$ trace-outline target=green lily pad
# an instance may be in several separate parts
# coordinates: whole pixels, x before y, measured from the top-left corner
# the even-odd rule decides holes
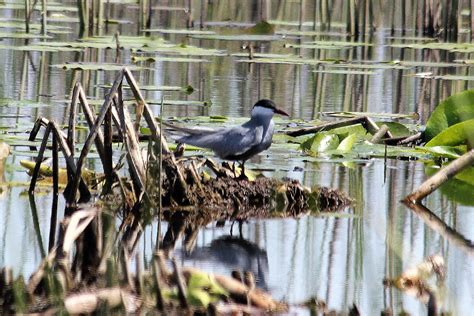
[[[403,124],[396,122],[388,122],[383,121],[379,122],[375,122],[379,127],[383,125],[386,125],[391,133],[393,137],[406,137],[411,135],[413,133],[411,133],[409,128]]]
[[[367,132],[367,130],[359,123],[360,124],[355,124],[347,126],[336,128],[331,130],[330,132],[335,134],[339,136],[340,139],[346,138],[348,136],[354,134],[355,136],[356,134],[359,139],[364,138],[366,138]]]
[[[440,146],[447,146],[468,145],[472,148],[474,148],[474,118],[457,124],[455,124],[444,130],[431,139],[425,146],[427,147]]]
[[[474,119],[474,90],[469,90],[451,96],[440,103],[433,112],[427,122],[424,137],[425,141],[429,141],[437,135],[451,126],[464,121]],[[439,145],[441,143],[434,143]]]
[[[423,147],[423,150],[430,153],[435,157],[439,157],[451,159],[455,159],[459,157],[466,152],[467,146],[460,145],[462,146],[440,146],[426,147],[428,146]]]
[[[340,143],[339,138],[336,134],[328,132],[319,132],[313,136],[308,139],[300,145],[300,148],[313,154],[324,153],[330,150],[336,150]]]
[[[354,145],[358,138],[357,134],[353,133],[346,137],[342,140],[337,148],[338,152],[339,151],[343,154],[349,153],[352,149]]]

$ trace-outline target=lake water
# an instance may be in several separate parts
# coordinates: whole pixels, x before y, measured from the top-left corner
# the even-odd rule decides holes
[[[328,158],[306,161],[301,154],[277,145],[251,160],[250,168],[264,169],[267,176],[295,178],[307,186],[320,185],[342,190],[355,200],[354,205],[344,210],[342,216],[323,215],[289,219],[253,220],[242,224],[240,237],[238,223],[234,224],[231,237],[231,222],[220,228],[213,224],[200,231],[194,251],[188,254],[179,243],[176,252],[182,262],[211,271],[227,274],[234,268],[254,271],[259,286],[266,288],[276,298],[296,305],[314,297],[325,301],[332,310],[345,311],[354,303],[364,315],[375,315],[390,307],[397,315],[402,310],[414,315],[426,313],[426,307],[414,298],[383,286],[383,278],[397,276],[430,255],[439,254],[444,257],[447,267],[445,297],[439,306],[455,315],[474,315],[474,263],[472,254],[448,239],[399,202],[427,178],[422,162],[395,160],[371,159],[348,165]],[[254,42],[256,52],[299,55],[307,58],[378,62],[411,61],[415,65],[401,69],[392,67],[364,68],[364,72],[333,72],[341,69],[330,65],[242,63],[242,46],[247,41],[192,38],[178,34],[154,34],[176,44],[182,43],[225,51],[225,56],[204,56],[206,63],[161,61],[140,63],[148,69],[133,72],[141,85],[191,86],[198,90],[189,95],[179,92],[146,92],[147,100],[183,100],[211,102],[211,106],[179,105],[164,106],[164,116],[219,115],[238,118],[248,115],[253,103],[262,98],[272,99],[295,119],[310,120],[324,118],[323,113],[333,111],[359,111],[385,113],[420,113],[420,121],[403,121],[422,125],[442,98],[472,86],[472,81],[428,79],[413,75],[428,72],[441,76],[452,74],[470,76],[470,66],[452,64],[453,60],[470,58],[469,54],[451,53],[440,50],[419,50],[388,46],[394,43],[416,43],[416,39],[391,37],[386,29],[379,29],[366,45],[316,48],[293,48],[284,46],[322,40],[346,40],[340,34],[343,29],[335,27],[333,33],[313,36],[279,35],[282,30],[297,30],[291,26],[277,25],[277,40]],[[35,195],[38,218],[34,219],[27,191],[30,178],[20,166],[18,161],[35,156],[18,140],[24,140],[37,117],[43,116],[67,125],[68,100],[75,80],[81,81],[90,99],[102,99],[105,90],[100,85],[112,83],[115,71],[74,71],[50,66],[68,62],[114,62],[115,50],[90,48],[72,52],[17,51],[2,46],[32,45],[42,40],[26,40],[5,37],[0,40],[0,98],[5,99],[0,106],[0,141],[10,142],[13,153],[7,158],[0,183],[0,266],[11,266],[17,274],[30,275],[42,260],[40,243],[47,249],[52,198],[49,192]],[[474,240],[474,207],[461,205],[437,190],[425,200],[425,205],[455,231],[469,240]],[[207,21],[225,21],[254,22],[250,9],[226,13],[225,5],[214,4]],[[185,20],[179,11],[159,11],[152,23],[155,28],[184,28]],[[114,18],[136,22],[136,12],[114,4],[110,12]],[[122,35],[137,35],[138,25],[123,23],[103,32],[111,37],[118,28]],[[50,23],[71,27],[70,34],[51,34],[55,41],[71,41],[77,38],[77,23]],[[156,224],[146,228],[141,244],[146,254],[151,254],[150,239],[156,230]],[[22,11],[0,8],[0,18],[10,20],[22,17]],[[123,50],[120,63],[131,64],[131,52]],[[289,20],[296,21],[294,8],[283,15]],[[224,32],[227,27],[218,26],[204,29]],[[146,55],[160,58],[168,54],[152,53]],[[286,121],[278,120],[279,129],[285,128]],[[303,309],[294,309],[295,313],[309,313]],[[60,197],[60,214],[65,201]],[[152,108],[158,115],[158,105]],[[17,139],[10,139],[14,131]]]

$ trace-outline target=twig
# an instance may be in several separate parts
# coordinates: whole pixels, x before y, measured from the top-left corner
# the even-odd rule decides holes
[[[397,142],[397,145],[404,145],[412,143],[417,141],[422,137],[422,133],[420,132],[417,133]]]

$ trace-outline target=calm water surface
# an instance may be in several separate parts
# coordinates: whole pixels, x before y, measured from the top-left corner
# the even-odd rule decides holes
[[[443,309],[457,315],[474,315],[474,258],[445,238],[399,202],[426,178],[423,163],[391,160],[385,165],[383,160],[373,159],[347,167],[325,158],[318,162],[304,162],[299,154],[287,153],[280,147],[275,147],[253,159],[251,167],[276,170],[264,174],[278,178],[287,177],[297,179],[307,186],[322,185],[342,190],[357,201],[344,212],[344,216],[308,216],[297,219],[255,220],[242,224],[240,237],[238,224],[227,223],[224,227],[208,226],[199,233],[195,250],[189,254],[178,244],[177,253],[185,264],[227,274],[235,268],[255,271],[260,286],[270,291],[276,298],[297,304],[314,297],[327,301],[330,308],[345,312],[354,302],[365,315],[374,315],[389,307],[397,313],[403,310],[415,315],[426,313],[426,308],[415,299],[393,289],[385,289],[382,282],[385,277],[394,277],[431,254],[442,254],[447,264],[446,294],[442,303]],[[325,66],[247,64],[238,61],[243,57],[226,56],[222,57],[202,57],[209,61],[203,64],[159,62],[143,64],[152,69],[133,73],[141,84],[191,86],[198,90],[189,96],[176,92],[148,92],[147,99],[196,100],[213,102],[211,107],[169,106],[164,109],[164,116],[224,115],[234,117],[247,116],[254,102],[260,98],[270,98],[291,114],[292,119],[317,119],[326,111],[360,111],[398,113],[420,112],[422,124],[439,100],[457,91],[470,87],[470,83],[421,79],[408,75],[425,71],[456,73],[454,67],[444,69],[419,66],[414,70],[376,69],[372,75],[323,73]],[[0,49],[0,99],[40,101],[40,106],[8,102],[0,107],[0,127],[5,131],[17,130],[24,137],[38,116],[45,116],[64,124],[66,120],[67,100],[75,80],[81,81],[91,99],[104,97],[100,84],[109,84],[115,76],[114,72],[74,72],[49,66],[69,61],[88,61],[111,62],[115,56],[111,51],[88,49],[82,52],[26,52]],[[30,178],[19,166],[19,161],[31,157],[26,146],[14,146],[12,155],[7,158],[0,187],[0,266],[11,266],[17,274],[22,273],[27,276],[35,270],[42,258],[41,246],[47,249],[52,195],[38,193],[35,197],[38,219],[34,220],[26,186],[11,186],[7,183],[28,183]],[[359,60],[387,61],[396,60],[450,61],[460,56],[440,52],[424,53],[385,46],[392,41],[383,30],[379,30],[371,42],[374,46],[335,50],[283,48],[283,44],[316,40],[320,37],[290,37],[278,41],[257,43],[258,51]],[[437,191],[426,200],[426,205],[449,226],[468,239],[474,240],[474,208],[458,204]],[[241,52],[242,41],[228,41],[189,39],[182,35],[163,35],[169,41],[225,50],[229,55]],[[157,224],[145,229],[142,247],[150,256],[152,238]],[[156,26],[169,27],[174,17],[161,14]],[[72,24],[73,34],[53,36],[60,41],[76,39],[76,25]],[[136,34],[136,25],[119,25],[122,34]],[[0,43],[7,45],[26,45],[24,40],[3,38]],[[17,11],[1,10],[2,18],[22,17]],[[124,51],[122,57],[123,64],[130,64],[130,52]],[[130,13],[117,11],[125,20]],[[115,26],[107,34],[115,33]],[[61,197],[59,211],[64,203]]]

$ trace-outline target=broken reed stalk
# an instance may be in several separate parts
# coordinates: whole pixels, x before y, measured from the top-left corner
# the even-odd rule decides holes
[[[49,239],[49,245],[48,250],[51,250],[54,245],[55,226],[57,213],[57,207],[59,191],[59,173],[58,150],[58,144],[57,137],[53,132],[52,151],[53,157],[52,161],[53,177],[53,199],[51,215],[51,219]]]
[[[456,159],[440,170],[423,183],[420,186],[417,190],[411,193],[411,194],[404,198],[403,202],[408,205],[419,204],[421,200],[431,193],[444,183],[461,171],[465,168],[470,166],[474,164],[474,149],[472,149],[460,157]]]
[[[161,232],[162,210],[162,198],[163,172],[162,167],[163,169],[163,146],[162,142],[159,143],[158,172],[159,170],[158,179],[158,225],[157,229],[156,246],[158,250],[160,246],[161,236]],[[163,108],[164,98],[162,98],[160,108],[160,124],[159,128],[163,133]]]
[[[115,57],[115,63],[119,63],[120,61],[121,54],[120,47],[120,39],[119,41],[120,32],[118,31],[114,34],[114,38],[116,42]]]
[[[24,8],[25,16],[25,29],[26,33],[29,33],[30,31],[29,23],[30,15],[30,7],[29,0],[25,0],[24,2],[25,6]]]
[[[111,105],[113,97],[117,91],[120,83],[123,76],[123,70],[117,76],[112,87],[110,91],[106,96],[104,103],[87,138],[81,151],[80,157],[77,162],[76,175],[72,182],[70,195],[67,202],[74,204],[75,203],[83,166],[86,158],[92,146],[92,144],[95,140],[108,110]]]
[[[113,155],[112,144],[112,137],[113,133],[112,122],[112,111],[110,107],[106,114],[104,125],[104,159],[103,168],[105,175],[106,182],[105,183],[104,192],[109,192],[112,186],[114,180],[113,169],[113,163],[112,159]]]
[[[47,36],[47,0],[42,0],[42,19],[41,30],[41,34],[45,36],[46,34]]]
[[[48,140],[48,138],[52,128],[50,124],[48,124],[46,128],[38,154],[36,158],[36,164],[34,170],[32,174],[32,178],[30,184],[29,191],[30,193],[34,192],[34,191],[39,174],[41,163],[43,159],[44,153]]]
[[[200,29],[203,29],[204,27],[205,18],[206,10],[206,2],[208,2],[204,0],[200,0]]]

